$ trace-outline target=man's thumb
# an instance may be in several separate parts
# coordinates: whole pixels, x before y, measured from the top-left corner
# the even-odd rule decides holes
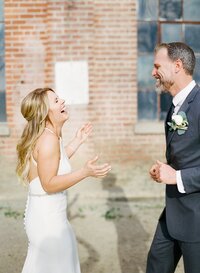
[[[161,161],[157,160],[156,162],[160,167],[163,163]]]

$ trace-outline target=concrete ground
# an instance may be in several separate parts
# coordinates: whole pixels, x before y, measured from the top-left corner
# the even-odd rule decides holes
[[[78,244],[82,273],[144,273],[147,253],[154,233],[158,218],[162,210],[164,202],[164,186],[153,182],[149,177],[148,172],[152,162],[148,162],[136,163],[131,162],[124,164],[116,164],[112,166],[112,171],[104,180],[88,179],[68,190],[68,216],[76,234]],[[0,273],[20,273],[25,259],[27,248],[27,240],[23,225],[23,215],[26,199],[27,189],[18,183],[14,171],[14,165],[6,163],[6,160],[1,160],[0,173],[1,173],[0,188]],[[184,272],[181,261],[175,273]]]

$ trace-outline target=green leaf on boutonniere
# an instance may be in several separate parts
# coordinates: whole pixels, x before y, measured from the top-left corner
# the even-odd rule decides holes
[[[183,135],[185,132],[185,130],[178,129],[177,131],[178,135]]]
[[[177,113],[179,114],[177,115],[183,116],[181,117],[185,120],[187,120],[187,117],[185,112],[181,111]]]

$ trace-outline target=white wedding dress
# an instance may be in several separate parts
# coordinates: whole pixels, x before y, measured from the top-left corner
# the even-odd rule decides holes
[[[67,200],[66,191],[53,194],[47,194],[43,189],[39,177],[37,177],[30,182],[28,198],[25,213],[25,228],[29,242],[28,251],[22,273],[80,273],[80,268],[75,236],[70,224],[68,221],[66,212],[67,206]],[[60,138],[60,159],[58,175],[69,173],[72,170],[63,147],[62,141]],[[34,160],[33,158],[34,164],[38,164]]]

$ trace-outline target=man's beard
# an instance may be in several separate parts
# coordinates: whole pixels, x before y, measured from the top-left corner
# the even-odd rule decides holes
[[[173,84],[173,82],[171,81],[162,81],[159,77],[156,81],[156,91],[159,93],[164,92],[166,92],[164,93],[169,92],[170,89]]]

